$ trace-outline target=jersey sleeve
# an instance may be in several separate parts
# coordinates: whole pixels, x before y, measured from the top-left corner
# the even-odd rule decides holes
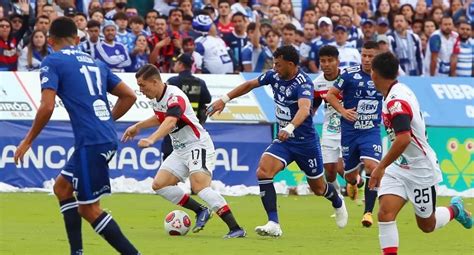
[[[266,72],[261,74],[258,78],[259,87],[260,86],[262,86],[270,84],[273,82],[274,78],[273,79],[274,71],[272,70],[270,70]]]
[[[430,51],[434,53],[438,53],[440,51],[441,47],[441,39],[439,35],[438,34],[434,34],[436,35],[431,36],[429,40],[429,45]]]
[[[252,49],[248,48],[250,47],[246,47],[242,49],[241,56],[242,60],[242,64],[252,64]]]
[[[459,36],[456,41],[454,45],[452,54],[457,55],[460,53],[460,45],[461,41],[460,40],[460,36]]]
[[[174,95],[170,97],[167,102],[168,110],[167,108],[166,116],[171,116],[179,118],[182,116],[185,111],[186,107],[185,101],[183,97],[176,95]]]
[[[313,100],[314,95],[313,94],[314,88],[312,83],[303,83],[302,85],[298,87],[298,99],[304,98],[308,99]]]
[[[40,73],[40,77],[41,89],[51,89],[55,91],[59,90],[58,89],[59,83],[59,76],[57,72],[57,70],[55,66],[51,60],[51,58],[46,58],[41,64]]]
[[[348,81],[349,76],[345,69],[341,71],[341,74],[334,83],[333,86],[338,89],[342,91],[343,91]]]
[[[392,126],[396,134],[407,132],[411,130],[411,120],[413,116],[412,110],[408,102],[400,99],[393,99],[387,103],[387,107],[388,113],[392,120]]]

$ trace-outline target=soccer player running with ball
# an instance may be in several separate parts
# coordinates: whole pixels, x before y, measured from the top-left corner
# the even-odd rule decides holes
[[[229,227],[229,232],[223,238],[232,238],[245,237],[246,233],[237,223],[225,199],[217,192],[210,187],[216,156],[213,143],[207,131],[201,126],[188,98],[184,92],[177,87],[163,83],[158,69],[153,64],[146,64],[136,74],[137,82],[141,92],[150,99],[155,114],[149,118],[133,125],[125,131],[122,138],[123,142],[133,139],[142,129],[160,126],[157,130],[148,137],[139,140],[138,147],[145,148],[152,146],[155,142],[167,135],[171,136],[173,151],[162,164],[154,179],[152,186],[154,192],[171,202],[196,212],[196,223],[192,230],[195,233],[201,231],[211,216],[212,211],[192,198],[176,185],[179,182],[183,182],[189,177],[192,190],[216,212]]]
[[[340,189],[336,178],[338,173],[344,175],[341,149],[341,136],[340,119],[341,115],[329,104],[326,102],[324,112],[324,118],[321,143],[322,153],[326,179],[329,183],[333,184],[337,191]],[[339,52],[336,47],[329,45],[325,45],[319,49],[319,65],[323,72],[313,81],[315,90],[313,112],[316,112],[323,100],[326,100],[326,95],[340,74],[339,65]],[[340,95],[338,98],[343,99]]]
[[[378,52],[378,44],[372,41],[364,42],[362,50],[362,64],[359,66],[354,66],[344,69],[338,79],[330,89],[327,95],[326,100],[333,106],[335,110],[341,114],[341,144],[344,163],[345,179],[350,184],[348,188],[348,193],[356,194],[359,180],[359,170],[362,163],[365,167],[366,178],[369,178],[372,171],[377,165],[382,155],[382,150],[380,130],[382,99],[381,93],[376,90],[373,82],[370,77],[372,60]],[[369,190],[367,181],[365,184],[365,207],[362,222],[362,226],[369,227],[373,224],[372,213],[377,196],[377,191]],[[340,103],[339,94],[342,94],[342,99],[344,106]]]
[[[131,107],[136,99],[136,95],[128,86],[112,73],[105,63],[96,61],[88,54],[81,51],[76,45],[79,41],[77,34],[77,27],[72,19],[65,17],[59,17],[51,25],[50,34],[50,42],[55,52],[47,56],[42,62],[40,71],[41,89],[41,103],[32,126],[27,135],[18,147],[15,153],[15,163],[21,160],[33,141],[48,122],[55,108],[55,100],[56,94],[60,97],[69,115],[75,139],[74,151],[66,166],[57,177],[53,190],[60,203],[60,210],[63,216],[70,246],[70,254],[78,255],[83,254],[81,224],[81,217],[88,221],[97,234],[101,235],[105,240],[121,254],[139,254],[137,250],[122,233],[118,225],[111,215],[100,208],[100,199],[104,194],[111,194],[108,163],[117,150],[117,136],[113,121],[124,115]],[[107,91],[119,98],[111,112],[107,98]]]
[[[383,120],[388,134],[392,142],[391,148],[373,171],[369,183],[369,189],[378,189],[380,210],[378,214],[379,228],[379,239],[383,255],[396,255],[398,250],[399,240],[396,219],[397,215],[408,200],[413,205],[418,226],[423,232],[428,233],[446,225],[454,218],[467,229],[473,228],[471,214],[464,209],[463,200],[459,197],[452,198],[450,206],[446,207],[436,207],[436,185],[443,180],[435,153],[428,143],[426,135],[426,126],[417,99],[412,90],[396,80],[398,71],[399,61],[392,53],[388,52],[375,57],[372,64],[372,78],[378,91],[381,91],[384,97],[383,106]]]
[[[243,95],[260,86],[268,85],[272,87],[276,109],[276,117],[280,128],[278,136],[266,150],[262,156],[257,171],[258,180],[262,202],[268,217],[268,221],[265,225],[256,227],[255,231],[260,235],[277,237],[283,235],[279,222],[277,210],[276,193],[273,183],[274,176],[294,160],[301,170],[305,172],[310,188],[316,195],[324,196],[331,202],[336,214],[336,224],[341,228],[346,226],[348,217],[342,196],[338,195],[333,185],[326,183],[324,178],[323,167],[319,138],[313,125],[312,117],[310,113],[313,99],[313,84],[310,78],[298,68],[299,54],[293,46],[281,46],[274,53],[274,69],[263,73],[256,79],[243,83],[215,102],[208,109],[208,115],[223,111],[226,103],[232,99]]]

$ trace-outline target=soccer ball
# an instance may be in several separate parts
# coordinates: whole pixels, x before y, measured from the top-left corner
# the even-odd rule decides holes
[[[164,228],[166,233],[173,236],[183,236],[187,234],[189,230],[191,225],[191,221],[189,216],[186,212],[179,210],[174,210],[167,214],[167,215],[164,220]]]

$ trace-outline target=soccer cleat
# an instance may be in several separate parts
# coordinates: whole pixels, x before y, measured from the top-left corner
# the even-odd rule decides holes
[[[357,185],[347,184],[347,192],[348,196],[352,199],[350,200],[356,200],[358,195],[358,189]]]
[[[246,231],[240,228],[235,230],[230,230],[228,234],[226,234],[223,238],[227,239],[234,238],[242,238],[246,236]]]
[[[206,210],[202,210],[197,216],[196,219],[196,223],[192,230],[193,233],[197,233],[202,230],[204,229],[205,225],[211,217],[212,215],[212,211],[209,209],[204,209]]]
[[[371,227],[371,226],[373,223],[372,213],[370,212],[368,212],[364,214],[361,222],[364,227]]]
[[[340,208],[335,208],[335,213],[336,225],[340,228],[344,228],[347,224],[348,219],[348,215],[344,200],[345,199],[341,196],[343,195],[339,195],[342,201],[342,204]]]
[[[471,229],[472,227],[472,218],[471,213],[464,208],[464,206],[463,201],[461,197],[457,196],[458,197],[453,197],[451,200],[451,205],[457,208],[458,212],[458,215],[454,218],[462,225],[467,229]]]
[[[279,237],[282,235],[282,231],[279,224],[275,222],[271,221],[268,221],[267,224],[266,224],[262,226],[257,226],[255,229],[256,233],[261,236],[268,236],[275,237]]]

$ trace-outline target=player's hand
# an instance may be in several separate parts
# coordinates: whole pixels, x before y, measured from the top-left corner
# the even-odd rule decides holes
[[[217,112],[220,114],[225,107],[225,103],[221,100],[223,99],[219,99],[213,103],[208,107],[207,107],[206,111],[206,115],[211,116]]]
[[[349,109],[345,109],[343,113],[340,114],[347,120],[353,122],[357,120],[357,114],[355,106],[354,108]]]
[[[18,164],[19,162],[23,162],[23,158],[25,154],[29,149],[31,147],[31,143],[29,143],[24,140],[22,140],[18,146],[15,152],[14,156],[14,160],[15,164]]]
[[[122,142],[126,142],[133,139],[139,132],[140,130],[134,125],[133,125],[126,129],[126,130],[123,134],[123,135],[121,139]]]
[[[289,132],[288,134],[288,132],[284,130],[280,130],[278,134],[278,140],[282,141],[283,142],[287,140],[289,138],[290,134]]]
[[[370,191],[371,190],[376,190],[380,185],[381,180],[384,174],[385,170],[384,168],[380,168],[377,166],[372,172],[370,175],[369,183],[368,183]]]
[[[138,146],[141,148],[145,148],[149,147],[154,144],[154,142],[147,138],[142,138],[144,139],[140,139],[138,143]]]

